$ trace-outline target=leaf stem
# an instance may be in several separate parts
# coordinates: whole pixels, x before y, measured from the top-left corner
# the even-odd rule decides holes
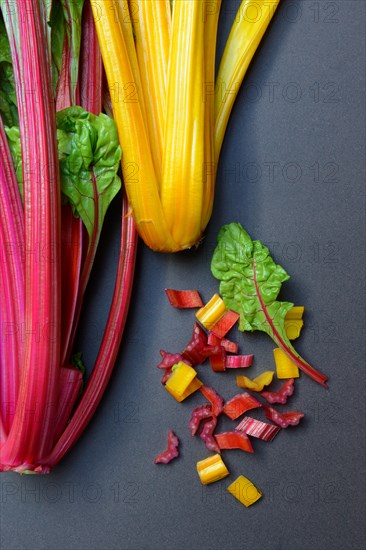
[[[326,388],[328,387],[326,383],[328,377],[318,371],[310,365],[297,354],[293,351],[281,336],[276,328],[274,323],[267,310],[267,308],[261,295],[260,289],[257,281],[256,268],[254,260],[252,260],[254,282],[259,301],[267,322],[272,332],[272,338],[277,344],[296,365],[306,374],[314,380]]]

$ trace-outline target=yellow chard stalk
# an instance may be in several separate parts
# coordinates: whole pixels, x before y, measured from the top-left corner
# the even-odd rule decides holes
[[[92,8],[111,95],[113,109],[123,153],[122,166],[125,186],[136,228],[144,241],[153,250],[171,252],[187,249],[199,243],[211,215],[214,196],[216,167],[227,124],[236,95],[249,64],[280,0],[243,0],[229,37],[215,84],[215,59],[217,32],[221,0],[174,0],[171,5],[170,0],[93,0]],[[221,93],[228,88],[231,92],[234,85],[236,93]]]
[[[228,38],[220,64],[216,82],[215,115],[215,157],[217,162],[219,157],[228,121],[239,89],[251,61],[274,14],[280,0],[243,0],[237,14]]]
[[[133,0],[134,4],[138,8],[136,13],[131,9],[132,20],[135,35],[137,56],[142,82],[142,89],[147,110],[147,123],[155,171],[159,187],[161,182],[162,163],[166,110],[166,98],[167,78],[171,31],[171,9],[169,0],[156,0],[152,1],[140,0]]]
[[[203,100],[204,70],[204,20],[201,1],[193,0],[180,0],[174,2],[170,56],[168,72],[167,111],[165,133],[165,143],[163,155],[163,179],[161,193],[162,204],[167,221],[175,241],[181,244],[181,248],[189,248],[201,238],[201,217],[203,198],[203,179],[205,167],[205,104]]]
[[[157,250],[171,249],[176,250],[177,246],[172,239],[166,223],[158,191],[157,180],[153,164],[145,118],[141,91],[138,87],[129,55],[129,48],[123,32],[122,25],[123,16],[120,3],[114,0],[99,2],[93,2],[92,6],[96,27],[109,87],[111,90],[118,86],[118,93],[114,93],[111,98],[114,116],[118,129],[123,155],[122,167],[125,187],[138,232],[148,246]],[[133,92],[131,96],[131,85],[133,85]]]
[[[214,198],[216,171],[216,165],[214,152],[215,148],[214,137],[215,115],[214,106],[216,45],[217,39],[217,33],[221,4],[221,0],[211,0],[204,3],[205,31],[204,45],[205,49],[205,67],[204,98],[206,110],[205,113],[205,146],[206,162],[204,172],[204,199],[203,204],[201,228],[203,232],[209,222],[212,211]]]

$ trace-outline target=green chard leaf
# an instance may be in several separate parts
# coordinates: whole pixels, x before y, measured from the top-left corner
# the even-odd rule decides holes
[[[211,264],[211,270],[214,277],[220,280],[220,293],[227,307],[240,315],[239,330],[244,331],[252,331],[259,330],[267,333],[298,367],[323,386],[328,378],[314,369],[295,351],[287,336],[284,323],[287,312],[293,307],[293,303],[276,301],[283,282],[290,278],[283,268],[275,263],[271,257],[268,249],[258,240],[253,240],[239,223],[232,223],[222,227],[218,236],[218,244],[214,252]]]
[[[48,25],[49,27],[49,40],[51,52],[52,64],[52,71],[54,90],[56,92],[59,79],[62,71],[66,69],[70,85],[71,95],[70,99],[72,104],[76,104],[76,93],[79,70],[79,60],[82,26],[82,15],[84,0],[59,0],[56,2],[49,0],[42,0],[46,4],[45,10],[49,15]],[[65,46],[71,52],[68,58],[68,65],[63,67],[63,59]]]
[[[66,195],[74,210],[81,218],[91,239],[95,229],[99,236],[107,209],[110,203],[121,188],[121,181],[117,173],[120,165],[121,154],[115,122],[106,115],[102,114],[96,116],[79,107],[71,107],[58,112],[56,116],[62,192]]]
[[[51,56],[52,74],[54,90],[56,92],[58,82],[62,67],[62,58],[63,48],[66,30],[66,24],[63,9],[59,2],[53,2],[50,19],[48,24],[50,28]]]
[[[19,190],[23,200],[23,186],[22,163],[21,148],[20,135],[20,131],[18,126],[14,126],[10,128],[5,126],[5,130],[10,150],[13,160],[14,167],[17,179],[19,186]]]
[[[4,125],[12,126],[18,124],[18,115],[17,104],[14,80],[10,47],[3,19],[0,13],[0,115],[2,118]]]

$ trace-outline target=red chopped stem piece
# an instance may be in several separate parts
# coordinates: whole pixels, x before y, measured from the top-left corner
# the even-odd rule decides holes
[[[226,369],[226,353],[224,349],[220,345],[218,353],[215,354],[210,356],[210,364],[213,371],[218,372],[224,372]]]
[[[273,408],[264,405],[264,411],[267,418],[282,428],[286,428],[289,426],[295,426],[299,424],[300,420],[304,417],[304,413],[296,411],[281,413]]]
[[[172,307],[180,309],[192,308],[196,308],[203,307],[203,302],[198,291],[196,290],[183,290],[167,289],[166,287],[165,292]]]
[[[267,391],[261,392],[261,396],[269,403],[272,404],[278,403],[282,404],[286,404],[288,397],[294,393],[294,379],[292,378],[283,383],[283,384],[278,392],[269,392]]]
[[[224,348],[226,352],[230,353],[234,353],[234,354],[238,352],[238,345],[237,343],[232,341],[225,338],[223,338],[220,345]]]
[[[200,389],[201,392],[207,400],[211,402],[212,408],[212,412],[213,416],[218,416],[222,413],[223,407],[223,400],[219,394],[211,387],[203,385]]]
[[[183,361],[184,362],[188,365],[188,361],[182,357],[182,355],[178,353],[173,354],[169,352],[163,351],[165,350],[160,350],[160,354],[162,358],[162,360],[157,366],[157,368],[162,369],[168,369],[172,367],[176,364]]]
[[[208,345],[203,348],[202,353],[204,353],[206,357],[210,357],[214,355],[220,354],[222,349],[220,345],[212,346],[214,345]]]
[[[267,441],[272,441],[279,432],[281,428],[258,420],[250,417],[245,417],[239,424],[236,428],[237,431],[241,431],[247,434],[262,440]]]
[[[203,363],[206,358],[206,355],[203,350],[208,345],[206,332],[204,330],[196,321],[193,327],[192,338],[183,351],[181,355],[185,361],[189,361],[192,366]]]
[[[222,338],[226,335],[239,319],[240,315],[232,310],[228,310],[218,322],[211,328],[211,332],[218,337]]]
[[[214,334],[210,331],[208,335],[208,344],[214,346],[219,345],[224,348],[226,352],[231,353],[237,353],[238,351],[238,345],[237,343],[232,341],[225,338],[220,338]]]
[[[179,449],[178,451],[179,444],[179,440],[173,431],[169,431],[168,436],[168,444],[167,449],[156,457],[154,461],[155,464],[161,463],[166,464],[170,462],[175,458],[179,457]]]
[[[216,453],[220,453],[220,449],[215,438],[213,434],[217,424],[217,418],[213,416],[211,419],[204,421],[203,427],[200,433],[200,437],[205,443],[207,449]]]
[[[228,449],[240,449],[247,452],[253,453],[254,451],[249,438],[244,432],[234,431],[224,432],[215,435],[215,438],[221,450]]]
[[[245,412],[255,408],[262,407],[262,404],[255,398],[246,392],[242,392],[244,393],[238,394],[228,401],[226,403],[223,409],[223,411],[227,416],[233,420],[237,418]]]
[[[191,418],[189,422],[189,427],[193,437],[197,432],[201,421],[212,416],[212,409],[211,405],[203,405],[195,408],[192,413]]]
[[[241,368],[246,368],[251,366],[253,361],[254,356],[255,355],[252,354],[248,355],[237,355],[227,356],[226,359],[226,368],[234,368],[232,369]]]

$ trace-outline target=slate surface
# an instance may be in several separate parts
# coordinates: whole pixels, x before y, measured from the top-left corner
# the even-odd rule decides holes
[[[311,1],[284,1],[281,5],[240,94],[228,129],[218,173],[216,201],[211,223],[200,249],[175,256],[157,255],[140,245],[132,304],[123,345],[113,379],[95,418],[75,448],[51,475],[44,477],[1,475],[1,548],[36,550],[148,550],[188,548],[274,550],[360,550],[366,546],[362,520],[364,509],[364,406],[365,402],[364,291],[364,167],[365,155],[364,50],[365,4],[364,0]],[[206,300],[218,289],[208,267],[220,225],[239,220],[253,237],[261,239],[293,277],[284,287],[282,297],[306,306],[305,328],[297,348],[330,377],[329,392],[303,376],[290,403],[307,414],[300,428],[283,431],[272,444],[255,441],[255,455],[234,451],[225,453],[225,460],[233,476],[222,482],[202,489],[195,471],[195,462],[208,455],[199,440],[192,440],[186,427],[191,408],[201,401],[198,396],[180,406],[162,389],[156,367],[159,349],[180,350],[190,336],[194,314],[171,309],[162,288],[199,288]],[[89,366],[95,356],[112,290],[117,257],[119,208],[117,203],[103,237],[96,280],[90,290],[79,345]],[[229,479],[243,473],[262,489],[265,497],[250,509],[245,509],[224,491]],[[256,354],[252,375],[272,367],[272,343],[265,335],[236,335],[243,351]],[[172,427],[182,439],[182,456],[168,467],[153,465],[153,457],[164,448],[167,430]],[[234,374],[216,375],[201,366],[202,377],[228,399],[235,391]],[[224,2],[219,45],[221,51],[238,1]]]

